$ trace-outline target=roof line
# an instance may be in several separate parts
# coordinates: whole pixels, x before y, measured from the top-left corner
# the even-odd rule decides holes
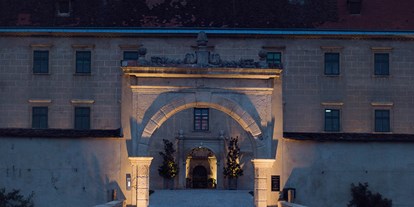
[[[229,29],[195,28],[3,28],[0,27],[0,33],[75,33],[92,34],[96,33],[105,34],[135,34],[139,35],[152,34],[196,34],[203,30],[206,34],[223,35],[328,35],[337,35],[360,36],[414,36],[414,31],[379,31],[371,30],[373,31],[365,30],[342,30],[298,29]]]

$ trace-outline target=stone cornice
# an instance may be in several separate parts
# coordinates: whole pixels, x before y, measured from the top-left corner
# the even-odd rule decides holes
[[[138,77],[165,78],[219,78],[242,79],[267,79],[276,78],[280,77],[282,70],[280,69],[274,69],[266,68],[268,69],[256,68],[202,68],[180,67],[142,67],[137,66],[133,67],[121,67],[124,73],[124,74]]]
[[[133,92],[150,93],[157,92],[180,91],[185,90],[191,92],[196,90],[200,90],[200,88],[193,87],[187,86],[156,86],[141,85],[137,86],[130,86]],[[218,88],[205,88],[208,89],[213,89],[213,91],[218,93],[232,91],[242,92],[248,94],[270,94],[272,93],[274,89],[272,88],[247,87],[246,87],[222,87]]]
[[[284,137],[285,139],[305,141],[306,140],[310,141],[331,142],[414,142],[414,134],[404,134],[382,133],[329,133],[307,132],[284,132]]]

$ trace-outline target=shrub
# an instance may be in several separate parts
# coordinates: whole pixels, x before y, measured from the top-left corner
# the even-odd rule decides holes
[[[225,165],[224,169],[223,173],[225,177],[234,178],[238,178],[238,177],[243,175],[243,170],[240,165],[239,162],[240,153],[240,149],[238,145],[238,137],[234,138],[232,136],[229,142],[226,166]]]
[[[159,152],[159,153],[163,158],[163,162],[161,166],[158,167],[159,175],[167,179],[171,179],[175,177],[178,173],[179,169],[177,164],[176,164],[174,156],[175,150],[173,147],[173,143],[165,139],[163,139],[164,145],[164,152]]]
[[[5,188],[0,188],[0,206],[3,207],[34,207],[33,200],[32,200],[34,195],[33,191],[26,199],[23,195],[20,194],[20,190],[15,190],[15,189],[10,192],[6,192]]]
[[[369,189],[368,191],[368,185],[367,183],[361,184],[360,182],[357,186],[353,184],[351,184],[351,190],[352,200],[348,203],[347,207],[392,207],[392,200],[387,199],[382,197],[382,195],[378,193],[373,194]]]

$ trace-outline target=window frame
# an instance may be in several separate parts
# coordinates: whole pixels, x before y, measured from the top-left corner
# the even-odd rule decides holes
[[[48,124],[49,114],[48,112],[49,110],[47,106],[32,106],[32,116],[31,124],[33,129],[45,129],[49,128],[49,122]],[[43,111],[44,109],[45,113],[40,113],[42,109]],[[38,110],[40,111],[37,111]]]
[[[374,74],[375,76],[379,76],[386,77],[390,75],[391,62],[390,53],[388,52],[374,52],[373,55]],[[387,60],[385,64],[387,65],[386,71],[384,71],[384,69],[382,67],[378,69],[377,68],[384,64],[385,61],[383,62],[382,63],[380,59],[378,59],[380,55],[385,55],[387,56]]]
[[[121,59],[127,61],[130,60],[138,60],[139,55],[138,52],[138,51],[126,50],[127,51],[123,51],[123,59]],[[125,59],[125,55],[127,54],[131,54],[134,53],[136,54],[136,59]]]
[[[90,50],[76,50],[75,53],[75,74],[85,74],[87,75],[92,74],[92,51]],[[81,71],[78,67],[78,61],[86,61],[84,60],[78,60],[78,54],[85,54],[88,53],[89,55],[89,64],[86,64],[89,67],[88,70],[85,70],[83,67]],[[82,62],[81,64],[84,68],[85,64],[85,63]]]
[[[391,125],[391,110],[389,109],[381,108],[377,108],[379,109],[374,109],[374,132],[379,133],[388,133],[392,132]],[[383,116],[377,117],[377,112],[387,112],[387,116]],[[384,120],[385,122],[385,129],[383,128],[384,126]],[[378,126],[381,125],[381,127]],[[379,123],[380,122],[382,123]]]
[[[340,132],[341,130],[341,110],[336,108],[325,108],[324,111],[324,131],[327,132]],[[332,115],[332,112],[335,112],[333,111],[337,112],[337,115],[335,116]],[[326,114],[329,113],[330,113],[331,114]],[[327,124],[330,123],[330,125]],[[332,116],[327,116],[330,115]],[[329,112],[328,111],[329,109]],[[328,127],[329,126],[331,127]]]
[[[81,106],[78,106],[74,107],[74,129],[79,130],[90,130],[91,128],[91,107]],[[79,114],[78,111],[83,110],[85,110],[86,108],[88,112],[87,115],[83,114]],[[84,123],[87,123],[86,127],[85,125],[84,127]],[[87,120],[84,120],[85,119]]]
[[[209,108],[194,108],[193,113],[193,130],[195,131],[199,131],[203,132],[211,130],[210,129],[210,123],[209,125],[210,119],[210,112]],[[205,111],[208,113],[204,114],[203,115],[203,111]],[[203,120],[206,120],[206,123],[203,123]],[[200,113],[197,113],[197,111],[200,111]],[[200,127],[197,127],[198,126]],[[205,126],[207,127],[204,127]]]
[[[282,60],[282,54],[283,56],[282,52],[278,51],[268,51],[266,54],[266,64],[267,64],[269,68],[282,68],[283,61]],[[278,54],[279,56],[279,62],[277,63],[275,63],[275,60],[274,55],[275,55]],[[273,55],[273,58],[269,58],[269,55]]]
[[[324,75],[329,76],[339,76],[341,73],[341,62],[340,58],[341,58],[340,52],[333,52],[329,51],[331,52],[324,52]],[[330,68],[328,72],[328,65],[330,65],[331,64],[337,64],[337,71],[335,71],[331,69]],[[336,59],[334,62],[332,59],[328,59],[327,56],[328,55],[335,55],[333,54],[337,55]]]
[[[50,72],[50,52],[49,50],[39,49],[35,49],[32,53],[32,73],[35,74],[49,74]],[[45,59],[44,61],[45,57],[37,57],[36,53],[47,53],[46,61]],[[40,68],[37,68],[37,62],[40,62]],[[43,67],[47,67],[45,71]],[[37,59],[38,58],[40,59]]]
[[[56,2],[56,15],[60,17],[69,17],[71,15],[72,11],[72,4],[71,0],[60,0]],[[68,9],[66,13],[66,11],[62,11],[62,5],[63,7],[62,3],[67,3]]]

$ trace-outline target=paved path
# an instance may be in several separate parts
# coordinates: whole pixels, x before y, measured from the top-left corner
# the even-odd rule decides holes
[[[248,190],[203,190],[156,190],[150,197],[150,203],[149,207],[253,207],[253,197]]]

